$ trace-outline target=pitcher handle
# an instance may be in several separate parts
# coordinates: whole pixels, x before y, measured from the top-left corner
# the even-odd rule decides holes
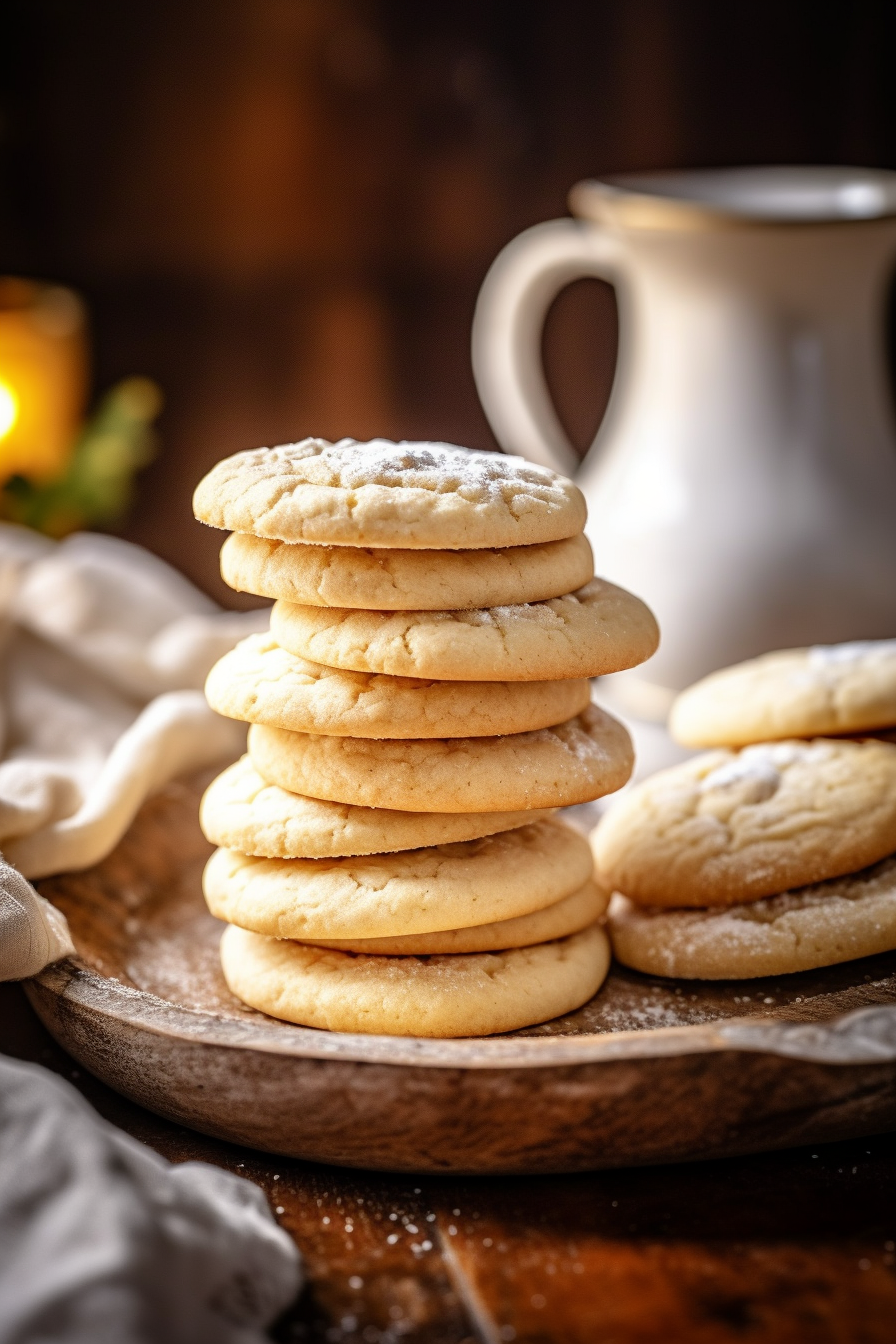
[[[500,252],[486,275],[477,300],[472,330],[472,359],[475,382],[485,413],[502,448],[570,476],[579,467],[579,458],[562,427],[550,397],[543,370],[541,351],[542,330],[548,309],[559,291],[574,280],[590,276],[614,282],[622,263],[622,253],[614,237],[589,224],[566,218],[539,224],[523,232]]]

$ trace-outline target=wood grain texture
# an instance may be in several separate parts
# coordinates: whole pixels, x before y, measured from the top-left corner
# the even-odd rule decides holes
[[[278,1023],[237,1003],[224,986],[216,953],[220,928],[204,910],[198,878],[209,849],[195,822],[199,784],[176,783],[150,801],[115,853],[93,870],[44,881],[40,887],[68,916],[81,958],[50,968],[28,985],[30,1000],[57,1040],[96,1075],[149,1109],[206,1133],[273,1152],[339,1164],[411,1171],[526,1172],[566,1171],[721,1156],[878,1131],[896,1123],[896,1071],[888,1011],[870,1012],[870,1029],[858,1041],[825,1028],[839,1012],[896,1003],[896,953],[819,972],[743,984],[678,985],[616,969],[599,995],[578,1012],[536,1028],[482,1041],[431,1041],[338,1035]]]
[[[278,1220],[294,1237],[305,1257],[309,1286],[272,1332],[281,1344],[483,1344],[514,1339],[519,1344],[637,1344],[694,1339],[703,1344],[890,1344],[896,1308],[896,1135],[709,1163],[525,1178],[390,1175],[339,1170],[255,1152],[211,1139],[163,1120],[104,1087],[53,1043],[30,1010],[18,985],[0,985],[0,1050],[51,1068],[73,1083],[104,1116],[173,1161],[206,1160],[248,1178],[264,1191]]]

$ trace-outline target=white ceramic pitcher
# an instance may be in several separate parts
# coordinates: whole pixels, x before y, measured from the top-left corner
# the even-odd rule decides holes
[[[561,287],[582,276],[604,277],[617,289],[620,332],[618,364],[608,413],[580,471],[598,572],[634,590],[653,605],[664,633],[659,654],[627,681],[630,709],[646,717],[663,718],[672,693],[710,670],[775,647],[896,635],[896,435],[884,350],[885,299],[896,252],[896,172],[838,168],[767,168],[660,174],[579,183],[569,197],[576,217],[530,228],[500,253],[483,284],[473,328],[473,359],[478,393],[503,448],[570,474],[578,465],[551,403],[541,367],[541,331],[546,311]]]

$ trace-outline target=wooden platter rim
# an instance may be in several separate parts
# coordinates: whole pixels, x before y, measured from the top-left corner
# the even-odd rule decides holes
[[[771,1014],[760,1020],[746,1015],[697,1024],[563,1036],[436,1039],[333,1033],[286,1023],[258,1015],[258,1020],[231,1018],[179,1004],[105,976],[74,956],[48,967],[33,979],[49,993],[149,1034],[195,1043],[297,1058],[351,1064],[377,1064],[409,1068],[503,1070],[595,1065],[734,1050],[783,1056],[821,1064],[863,1065],[896,1061],[896,1004],[863,1007],[809,1023]]]

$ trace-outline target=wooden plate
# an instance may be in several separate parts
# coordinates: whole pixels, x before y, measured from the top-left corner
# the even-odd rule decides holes
[[[200,783],[176,783],[148,802],[116,851],[93,870],[43,881],[40,887],[68,916],[80,957],[52,966],[26,986],[34,1007],[55,1038],[90,1071],[141,1105],[200,1131],[277,1153],[336,1164],[408,1171],[552,1172],[725,1156],[879,1131],[896,1125],[896,952],[816,972],[756,981],[704,984],[666,981],[615,968],[598,996],[576,1013],[535,1028],[499,1037],[443,1041],[336,1034],[284,1024],[243,1007],[226,990],[218,965],[219,925],[207,914],[200,892],[200,872],[209,851],[196,822]]]

